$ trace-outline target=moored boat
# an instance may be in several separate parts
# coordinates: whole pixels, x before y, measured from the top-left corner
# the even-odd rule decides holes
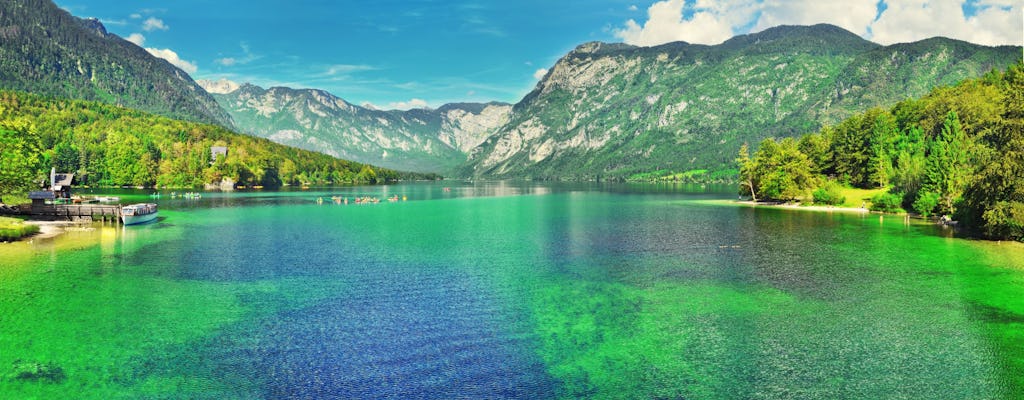
[[[149,203],[142,203],[138,204],[134,204],[122,207],[121,214],[122,221],[124,225],[132,225],[145,223],[155,220],[157,216],[157,204]]]

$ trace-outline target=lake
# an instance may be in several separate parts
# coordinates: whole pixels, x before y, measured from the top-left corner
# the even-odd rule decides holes
[[[160,220],[154,224],[125,227],[97,224],[50,239],[0,245],[0,398],[606,398],[1021,398],[1024,394],[1024,245],[955,239],[948,230],[900,217],[755,208],[735,205],[732,187],[602,184],[581,185],[447,182],[275,192],[206,193],[201,200],[160,198]],[[379,196],[381,204],[333,204],[331,196]],[[121,191],[126,201],[149,200],[142,192]],[[406,196],[408,201],[387,203],[385,196]]]

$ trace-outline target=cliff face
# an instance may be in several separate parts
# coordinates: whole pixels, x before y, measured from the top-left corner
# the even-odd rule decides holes
[[[201,82],[233,117],[239,130],[280,143],[352,160],[396,169],[420,172],[446,172],[467,160],[466,152],[475,147],[507,121],[512,106],[498,103],[478,104],[449,104],[435,110],[417,109],[406,111],[382,111],[354,105],[325,91],[313,89],[294,89],[279,87],[264,89],[250,84],[236,85],[224,81],[212,82]]]

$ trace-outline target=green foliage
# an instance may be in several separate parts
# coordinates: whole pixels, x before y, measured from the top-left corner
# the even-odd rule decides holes
[[[888,193],[872,196],[872,209],[889,212],[911,209],[925,216],[936,214],[952,215],[968,230],[985,237],[1021,240],[1024,197],[1024,62],[1008,67],[1005,73],[994,71],[979,79],[966,80],[955,86],[939,88],[921,99],[903,101],[888,110],[874,109],[843,121],[835,127],[825,127],[819,135],[806,135],[800,139],[798,147],[812,163],[810,170],[816,175],[831,175],[856,187],[868,189],[889,185]],[[737,161],[741,172],[741,192],[748,192],[750,186],[764,191],[765,183],[778,178],[777,169],[764,167],[764,154],[780,153],[773,141],[766,141],[753,160],[742,155]],[[814,191],[815,202],[833,200],[828,184]],[[778,196],[778,189],[771,189],[766,198]],[[829,150],[823,155],[821,142],[827,143]]]
[[[965,191],[956,217],[969,228],[983,236],[996,239],[1010,239],[1024,241],[1021,228],[1024,223],[1024,214],[1021,209],[1024,199],[1024,64],[1017,64],[1004,73],[988,77],[987,82],[999,90],[998,96],[990,96],[1000,100],[1000,119],[989,118],[994,121],[986,130],[987,134],[983,136],[981,142],[993,150],[983,155],[978,172]]]
[[[38,187],[41,177],[42,159],[40,141],[38,136],[32,128],[23,120],[0,120],[0,159],[2,163],[0,167],[0,203],[4,195],[18,195]]]
[[[13,218],[4,217],[0,217],[0,241],[7,241],[16,240],[29,235],[34,234],[39,232],[39,227],[35,225],[26,224],[21,220]]]
[[[20,93],[0,91],[0,134],[4,163],[0,167],[1,193],[22,193],[53,166],[62,168],[61,172],[76,172],[76,182],[85,185],[120,186],[200,187],[206,184],[229,180],[245,186],[261,185],[270,188],[288,184],[326,184],[383,182],[401,179],[436,179],[437,175],[404,173],[334,158],[326,155],[279,145],[264,139],[233,133],[219,126],[180,121],[132,110],[86,101],[48,99]],[[227,146],[228,154],[212,162],[210,146]]]
[[[983,214],[984,223],[983,228],[986,235],[990,237],[1010,239],[1013,240],[1024,241],[1024,202],[1013,202],[1001,201],[994,204],[990,209],[986,210]]]
[[[924,191],[918,194],[912,205],[913,210],[925,217],[932,215],[940,200],[940,195],[934,192]]]
[[[761,199],[768,200],[793,201],[806,198],[812,189],[818,184],[819,178],[812,173],[812,162],[798,148],[797,141],[792,138],[785,138],[780,143],[771,138],[763,140],[750,166],[753,170],[754,185]]]
[[[903,212],[901,205],[903,198],[903,193],[879,193],[871,198],[871,203],[870,210],[893,213]]]
[[[843,194],[841,186],[836,181],[827,181],[826,183],[817,189],[816,188],[812,194],[814,203],[818,204],[835,205],[841,205],[846,202],[846,198]]]
[[[207,93],[195,84],[187,74],[163,60],[153,56],[138,46],[107,32],[99,21],[76,18],[49,0],[0,1],[0,89],[24,91],[48,96],[97,101],[148,111],[169,117],[230,126],[230,118]]]
[[[973,170],[968,152],[971,144],[961,126],[959,118],[955,111],[949,111],[943,125],[940,135],[930,142],[922,189],[939,195],[939,212],[945,214],[951,214],[955,212],[954,204],[960,197],[968,182]]]

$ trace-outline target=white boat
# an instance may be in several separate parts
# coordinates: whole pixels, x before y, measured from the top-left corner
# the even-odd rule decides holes
[[[120,198],[115,196],[99,196],[101,197],[96,197],[96,200],[100,202],[116,202],[120,201]]]
[[[122,221],[124,225],[131,225],[140,224],[152,221],[156,219],[158,211],[157,208],[157,204],[149,203],[142,203],[138,204],[134,204],[122,207],[121,214]]]

